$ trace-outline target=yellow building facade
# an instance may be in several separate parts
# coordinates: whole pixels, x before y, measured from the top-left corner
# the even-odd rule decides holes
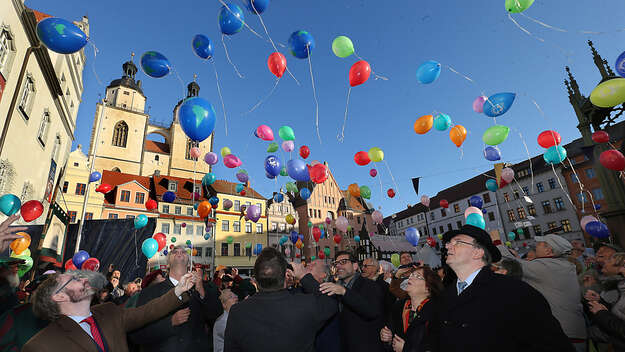
[[[82,151],[82,146],[78,145],[76,149],[70,153],[66,166],[64,181],[62,185],[61,194],[57,195],[57,201],[67,212],[71,223],[77,222],[80,218],[82,213],[84,198],[90,174],[87,156]],[[104,195],[95,191],[96,187],[90,187],[88,201],[85,212],[85,219],[88,220],[102,218]]]

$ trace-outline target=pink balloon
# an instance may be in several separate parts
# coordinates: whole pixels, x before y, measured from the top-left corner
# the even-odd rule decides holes
[[[192,147],[189,152],[190,156],[193,158],[199,158],[201,154],[201,152],[199,148],[197,147]]]
[[[286,247],[285,250],[285,256],[288,257],[290,256],[291,252],[289,247]]]
[[[484,96],[478,96],[473,102],[473,110],[477,113],[483,113],[483,106],[486,101],[487,101],[488,97]]]
[[[372,219],[375,225],[376,224],[381,224],[383,220],[383,216],[381,212],[377,210],[375,210],[372,214]]]
[[[337,229],[343,232],[347,231],[348,223],[348,219],[343,216],[339,216],[336,220],[335,224],[336,224]]]
[[[229,168],[235,168],[241,165],[242,163],[240,159],[233,154],[228,154],[230,155],[225,156],[223,160],[224,160],[224,165]]]
[[[470,215],[470,214],[475,213],[479,214],[483,216],[483,215],[482,211],[479,208],[472,206],[466,209],[464,213],[465,219]]]
[[[424,206],[429,207],[430,203],[430,199],[427,195],[423,195],[421,198],[421,202]]]
[[[325,221],[327,225],[331,224],[331,219],[328,217],[326,217]]]
[[[266,141],[270,141],[274,140],[274,136],[273,132],[269,126],[265,125],[260,125],[256,130],[256,134],[258,138],[259,138]]]
[[[594,221],[599,221],[598,219],[593,216],[587,215],[585,216],[583,216],[580,221],[581,228],[585,231],[585,228],[588,223]]]
[[[508,183],[510,183],[514,178],[514,171],[510,168],[505,168],[502,170],[501,177],[502,179]]]
[[[290,152],[294,150],[294,143],[292,140],[282,141],[282,149],[286,152]]]
[[[371,169],[369,173],[371,177],[375,177],[377,174],[377,170],[375,169]]]

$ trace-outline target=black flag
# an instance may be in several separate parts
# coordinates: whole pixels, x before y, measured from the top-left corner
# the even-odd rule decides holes
[[[415,191],[416,194],[419,195],[419,183],[420,177],[416,177],[418,178],[412,178],[413,187]]]

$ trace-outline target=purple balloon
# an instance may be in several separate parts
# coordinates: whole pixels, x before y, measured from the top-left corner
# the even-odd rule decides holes
[[[249,179],[249,177],[247,173],[242,172],[238,172],[236,175],[236,179],[237,178],[239,182],[244,183],[246,183]]]
[[[484,104],[488,98],[489,97],[483,96],[478,96],[473,102],[473,110],[477,113],[483,113],[483,108]]]
[[[223,205],[224,209],[228,210],[228,209],[232,208],[233,204],[232,200],[226,199],[223,201]]]
[[[294,142],[291,140],[287,140],[282,142],[282,149],[286,152],[290,152],[294,150]]]
[[[260,219],[261,215],[261,210],[259,206],[255,205],[251,205],[247,207],[246,212],[246,217],[250,220],[254,222],[256,222]]]
[[[369,173],[371,177],[375,177],[377,174],[377,170],[375,169],[371,169]]]
[[[204,161],[209,165],[215,165],[218,161],[218,156],[216,153],[212,152],[207,152],[204,158]]]

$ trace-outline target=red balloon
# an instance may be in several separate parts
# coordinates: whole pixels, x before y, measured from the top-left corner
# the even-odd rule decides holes
[[[273,74],[279,78],[281,78],[286,70],[287,64],[286,59],[284,55],[278,52],[274,52],[268,57],[267,64],[269,69]]]
[[[325,165],[323,164],[315,164],[315,165],[309,168],[310,179],[314,182],[314,183],[319,184],[323,183],[327,178],[327,169]]]
[[[296,258],[300,258],[301,256],[300,252],[299,254],[298,252],[295,256]]]
[[[607,150],[601,153],[600,158],[600,163],[605,167],[611,170],[618,171],[623,171],[625,168],[625,158],[622,153],[614,149],[610,149],[612,150]]]
[[[335,235],[334,235],[333,239],[336,244],[340,244],[341,240],[342,240],[342,236],[338,234],[337,234]]]
[[[244,190],[243,189],[240,193],[241,196],[245,196],[246,195],[246,191]]]
[[[83,262],[81,266],[81,270],[99,271],[100,263],[98,259],[96,258],[91,257]]]
[[[360,151],[355,154],[354,159],[355,163],[361,166],[364,166],[370,163],[370,161],[371,161],[369,157],[368,152],[364,151]]]
[[[395,195],[395,191],[391,188],[390,187],[387,191],[387,194],[389,198],[394,198]]]
[[[102,183],[96,188],[96,192],[98,192],[104,194],[105,194],[111,191],[112,190],[112,186],[111,185]]]
[[[22,217],[26,222],[30,222],[36,219],[42,215],[43,211],[43,207],[42,203],[36,200],[30,200],[22,205],[20,212]]]
[[[318,259],[325,259],[325,253],[323,251],[319,251],[318,256],[317,255]]]
[[[300,156],[304,159],[306,159],[310,154],[310,150],[308,146],[304,145],[300,147],[299,152]]]
[[[434,238],[430,237],[428,237],[426,241],[429,246],[431,247],[435,247],[436,245],[436,240]]]
[[[440,204],[440,206],[444,208],[448,208],[449,204],[447,200],[443,199],[444,200],[441,200],[439,204]]]
[[[592,140],[597,143],[605,143],[609,142],[610,137],[608,133],[604,131],[597,131],[592,134]]]
[[[162,233],[157,233],[152,236],[152,238],[156,240],[158,244],[158,251],[161,251],[166,245],[166,235]]]
[[[365,60],[360,60],[353,64],[349,72],[349,79],[351,87],[357,86],[366,82],[369,78],[371,73],[371,69],[369,64]]]
[[[553,146],[558,145],[561,143],[561,137],[558,132],[550,130],[548,130],[541,133],[540,133],[537,139],[539,145],[544,148],[549,148]]]
[[[64,267],[66,271],[73,270],[77,270],[77,267],[73,264],[72,257],[65,262]]]
[[[314,226],[312,230],[313,236],[315,240],[315,242],[318,242],[320,239],[321,235],[321,231],[318,227]]]
[[[215,209],[218,207],[218,204],[211,204],[211,206],[214,210]],[[242,192],[244,192],[243,190]]]
[[[149,199],[145,204],[147,210],[149,210],[149,211],[157,209],[158,205],[156,201],[153,199]]]

